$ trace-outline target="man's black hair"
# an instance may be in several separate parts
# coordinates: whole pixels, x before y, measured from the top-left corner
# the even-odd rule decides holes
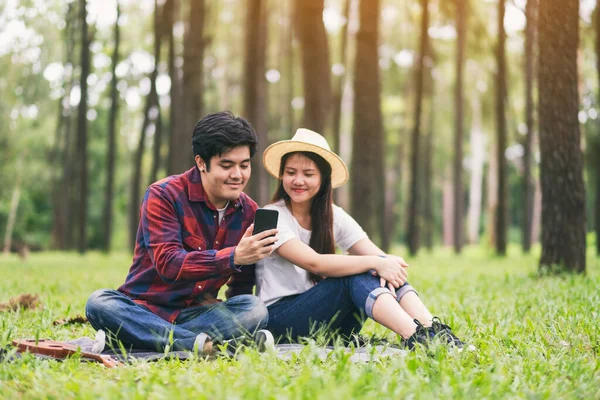
[[[198,155],[205,161],[207,170],[210,171],[210,161],[213,156],[221,156],[221,154],[239,146],[248,146],[250,151],[250,157],[252,158],[256,152],[257,148],[258,140],[256,133],[248,121],[240,117],[236,117],[229,111],[224,111],[206,115],[196,123],[193,131],[192,142],[194,156]]]

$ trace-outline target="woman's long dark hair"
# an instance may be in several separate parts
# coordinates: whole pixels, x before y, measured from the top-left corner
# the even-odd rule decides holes
[[[280,180],[272,200],[274,202],[283,199],[289,207],[290,205],[290,198],[283,186],[282,180],[286,163],[290,156],[297,154],[304,156],[313,161],[319,170],[321,175],[321,183],[319,191],[312,200],[310,211],[312,230],[309,246],[318,253],[323,254],[335,254],[335,241],[333,233],[333,194],[331,182],[331,166],[326,160],[317,154],[312,152],[292,152],[284,155],[281,160],[279,174]],[[323,279],[322,277],[312,273],[310,273],[311,280],[316,283]]]

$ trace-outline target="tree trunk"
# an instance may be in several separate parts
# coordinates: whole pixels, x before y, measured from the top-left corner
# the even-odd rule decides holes
[[[384,229],[381,242],[381,248],[387,253],[394,240],[399,219],[396,210],[396,205],[400,203],[399,193],[398,189],[401,185],[402,169],[403,165],[401,156],[394,161],[393,165],[386,168],[385,179],[385,205],[383,211],[383,225]],[[394,154],[403,154],[404,150],[403,142],[401,139],[395,147]]]
[[[448,177],[446,172],[446,176],[444,179],[442,188],[443,194],[443,231],[443,242],[444,246],[453,246],[455,242],[453,225],[454,223],[454,191],[454,184]]]
[[[146,132],[151,122],[150,114],[153,107],[158,107],[158,98],[156,88],[156,81],[160,60],[160,53],[161,45],[158,12],[158,8],[155,7],[154,61],[155,60],[154,68],[151,74],[150,79],[151,86],[150,91],[146,99],[146,103],[144,111],[144,117],[139,139],[138,146],[135,154],[132,179],[131,183],[130,206],[130,234],[129,236],[131,248],[134,250],[139,221],[139,208],[141,204],[141,200],[142,164],[145,147]]]
[[[73,84],[73,77],[72,73],[64,77],[64,94],[60,100],[59,105],[59,121],[56,132],[55,149],[53,153],[54,176],[52,189],[53,207],[52,248],[61,250],[65,250],[67,246],[66,240],[69,221],[67,217],[69,191],[64,182],[65,176],[67,173],[70,157],[71,115],[71,109],[69,101],[71,91]],[[64,34],[64,38],[66,45],[65,64],[74,64],[74,60],[73,56],[75,44],[75,25],[73,20],[76,16],[74,13],[74,6],[71,2],[67,7],[65,20],[66,24]]]
[[[595,142],[596,148],[595,157],[593,158],[594,162],[595,176],[595,193],[594,214],[596,245],[596,252],[597,256],[600,256],[600,132],[598,132]],[[594,13],[594,28],[596,35],[595,47],[597,74],[600,84],[600,3],[597,3]],[[600,95],[600,85],[599,88],[599,97]]]
[[[369,235],[374,239],[376,233],[383,236],[383,216],[385,185],[384,160],[383,152],[384,138],[382,115],[381,109],[378,46],[379,22],[380,4],[379,0],[360,0],[360,28],[357,35],[357,46],[355,63],[354,86],[355,99],[353,114],[353,121],[354,133],[353,137],[352,166],[351,206],[352,214]]]
[[[429,19],[428,0],[421,0],[422,17],[421,22],[421,30],[419,56],[415,71],[416,88],[414,126],[412,131],[410,144],[411,148],[410,184],[409,197],[409,205],[407,213],[407,238],[409,254],[414,256],[419,249],[420,223],[421,218],[420,201],[419,169],[420,149],[420,135],[424,84],[425,66],[424,62],[428,49],[428,35]]]
[[[161,152],[162,146],[163,126],[162,113],[158,96],[156,93],[156,99],[157,115],[155,123],[155,132],[153,138],[152,165],[149,179],[148,181],[149,185],[157,181],[160,168],[162,164],[162,156]],[[160,55],[162,46],[162,41],[165,34],[165,26],[163,22],[165,15],[165,6],[159,7],[158,2],[155,0],[155,13],[154,18],[155,40],[155,47],[154,51]]]
[[[586,267],[586,232],[585,187],[583,177],[583,167],[578,116],[579,111],[577,50],[579,46],[579,0],[540,0],[539,13],[539,37],[540,63],[538,73],[540,142],[541,162],[542,210],[542,253],[539,268],[556,267],[567,271],[584,272]]]
[[[112,76],[110,92],[111,102],[109,117],[108,147],[106,164],[107,172],[107,180],[105,190],[103,221],[103,248],[105,252],[109,252],[111,247],[114,189],[114,177],[116,153],[116,130],[118,111],[118,104],[119,96],[117,86],[116,67],[119,61],[120,30],[119,26],[120,8],[118,0],[116,6],[117,12],[117,17],[114,28],[114,47],[112,57]]]
[[[487,207],[486,230],[489,241],[489,245],[493,247],[496,245],[496,216],[498,205],[498,182],[497,178],[498,164],[497,157],[498,159],[497,144],[490,134],[489,147],[489,165],[487,177]]]
[[[90,56],[88,32],[86,4],[87,0],[79,0],[80,14],[81,38],[81,69],[80,82],[81,96],[78,108],[77,145],[79,189],[78,220],[78,251],[83,254],[87,249],[87,212],[88,210],[87,197],[87,102],[88,90],[87,79],[90,72]]]
[[[17,162],[17,168],[16,172],[15,185],[12,196],[11,202],[5,233],[4,242],[4,246],[3,250],[4,254],[9,254],[11,250],[12,241],[14,229],[21,192],[22,172],[23,171],[22,162],[23,156],[19,155]]]
[[[456,0],[457,47],[456,58],[456,77],[454,98],[455,106],[454,152],[453,175],[453,243],[455,252],[460,253],[462,249],[463,239],[463,214],[464,206],[462,177],[464,118],[464,88],[463,82],[467,27],[467,0]]]
[[[344,72],[336,78],[333,96],[332,131],[334,139],[333,148],[336,154],[340,155],[341,127],[341,119],[342,99],[344,84],[348,75],[347,66],[347,57],[348,29],[350,13],[351,0],[345,0],[344,5],[344,17],[346,21],[340,33],[341,40],[340,45],[340,63],[344,68]]]
[[[324,134],[331,103],[330,72],[330,66],[327,36],[323,21],[324,0],[294,0],[295,8],[295,28],[300,44],[302,63],[304,97],[305,101],[303,126],[319,133]]]
[[[247,6],[247,10],[244,67],[244,115],[252,125],[256,132],[259,140],[259,149],[264,150],[268,145],[268,115],[266,78],[265,80],[267,37],[266,31],[267,21],[267,3],[263,0],[249,0]],[[253,176],[249,183],[249,195],[262,206],[269,201],[269,180],[265,169],[262,165],[262,158],[259,156],[252,159],[252,168]]]
[[[173,33],[173,27],[179,20],[179,0],[168,0],[165,4],[165,24],[169,27],[166,32],[169,45],[168,62],[168,70],[171,81],[170,96],[169,133],[169,145],[167,175],[179,174],[190,168],[193,164],[191,145],[191,133],[194,126],[185,126],[186,121],[182,121],[185,114],[182,110],[184,106],[182,95],[181,71],[175,64],[175,59],[177,55],[175,39]],[[187,153],[185,149],[189,150],[190,158],[186,157]]]
[[[498,1],[498,34],[497,57],[498,68],[496,79],[496,108],[497,150],[498,174],[497,176],[498,184],[497,188],[498,192],[498,204],[495,217],[496,221],[495,228],[496,226],[496,251],[498,255],[506,255],[507,235],[507,229],[506,225],[507,221],[506,168],[506,158],[504,154],[506,147],[506,117],[505,104],[507,92],[506,87],[506,59],[505,48],[506,34],[504,28],[505,4],[505,0]]]
[[[204,57],[205,39],[204,34],[206,9],[205,8],[205,0],[194,0],[190,2],[189,19],[187,26],[184,40],[183,63],[183,96],[184,122],[181,146],[177,151],[178,156],[181,160],[181,172],[191,167],[193,163],[193,153],[191,149],[191,133],[196,123],[203,115],[203,97],[204,89],[203,80],[204,66],[203,61]]]
[[[527,131],[525,140],[523,161],[524,165],[524,172],[522,188],[524,196],[523,203],[522,248],[525,253],[530,252],[531,244],[533,201],[533,196],[535,188],[532,178],[532,163],[531,159],[534,130],[534,101],[533,94],[535,77],[534,72],[535,57],[534,52],[537,12],[537,0],[528,0],[526,7],[526,16],[527,20],[525,44],[525,76],[526,118]]]
[[[423,243],[430,252],[433,248],[433,235],[435,222],[433,212],[433,198],[432,194],[433,180],[433,170],[432,165],[434,148],[433,147],[434,132],[433,101],[433,97],[431,97],[431,106],[429,126],[429,131],[424,140],[423,159]]]
[[[472,99],[472,125],[470,141],[471,153],[471,181],[469,187],[468,233],[468,240],[470,244],[476,244],[479,240],[479,232],[482,204],[483,178],[485,158],[485,138],[482,129],[482,125],[481,116],[482,112],[481,107],[481,101],[477,93],[474,93]]]

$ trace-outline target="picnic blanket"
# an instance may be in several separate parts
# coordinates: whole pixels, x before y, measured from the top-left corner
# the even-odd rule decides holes
[[[298,357],[310,356],[323,360],[327,360],[332,352],[342,352],[348,355],[351,362],[370,362],[392,357],[398,357],[406,354],[406,350],[383,345],[356,347],[343,347],[290,344],[277,344],[273,353],[282,360],[292,360]],[[131,349],[125,352],[118,349],[105,349],[99,352],[97,344],[94,340],[88,337],[83,337],[61,343],[73,345],[79,348],[81,352],[92,353],[109,357],[115,361],[122,363],[128,363],[142,361],[157,361],[163,359],[171,359],[186,360],[195,357],[191,352],[183,351],[156,352],[138,349]],[[21,357],[20,353],[11,352],[4,349],[4,357],[0,351],[0,362]],[[53,358],[35,353],[36,358]]]

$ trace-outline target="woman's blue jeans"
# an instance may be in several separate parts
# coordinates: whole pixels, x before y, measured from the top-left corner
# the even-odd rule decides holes
[[[382,294],[391,294],[390,289],[380,287],[380,278],[367,273],[338,278],[326,278],[302,294],[284,297],[268,307],[269,317],[267,328],[282,342],[296,342],[299,337],[308,337],[323,328],[328,334],[335,333],[347,338],[360,331],[365,321],[365,317],[373,318],[372,312],[375,301]],[[401,288],[397,289],[396,298],[398,302],[403,295],[411,291],[417,292],[406,282]]]
[[[86,314],[89,321],[96,330],[105,330],[109,338],[116,338],[128,347],[160,351],[164,351],[167,347],[173,350],[192,350],[197,335],[203,332],[215,338],[228,339],[251,333],[264,327],[268,320],[267,310],[263,302],[254,295],[242,295],[233,297],[226,301],[204,306],[192,307],[182,310],[173,324],[161,318],[145,307],[134,302],[127,296],[115,290],[102,289],[92,293],[86,305]]]

